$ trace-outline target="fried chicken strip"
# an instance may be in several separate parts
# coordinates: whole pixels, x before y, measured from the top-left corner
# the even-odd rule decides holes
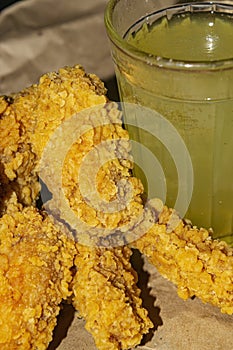
[[[140,291],[137,286],[137,275],[133,269],[129,261],[131,254],[131,250],[127,247],[111,248],[113,249],[100,248],[96,249],[92,247],[77,245],[78,252],[75,259],[75,263],[78,267],[78,271],[73,280],[74,300],[74,306],[79,310],[79,314],[86,319],[86,329],[93,335],[97,348],[103,350],[118,350],[129,349],[141,343],[142,336],[153,326],[147,316],[147,311],[142,308],[142,302],[140,298]]]
[[[233,249],[224,242],[219,240],[213,240],[209,231],[203,228],[199,229],[179,219],[177,214],[172,210],[164,207],[157,221],[148,232],[132,244],[141,251],[158,270],[162,275],[174,283],[177,287],[179,296],[184,299],[194,296],[196,296],[206,303],[209,303],[220,308],[223,313],[233,314]],[[168,223],[172,215],[176,220],[177,223],[172,230],[168,232]]]
[[[137,285],[137,275],[130,264],[131,248],[121,245],[129,238],[124,236],[125,227],[132,226],[131,221],[135,221],[143,210],[141,195],[143,189],[139,180],[132,177],[131,173],[132,163],[129,157],[128,133],[122,128],[119,110],[115,104],[106,104],[94,109],[91,114],[82,115],[82,127],[92,125],[72,146],[66,155],[62,171],[63,184],[62,188],[69,203],[68,211],[66,207],[66,202],[60,200],[60,192],[53,189],[59,189],[60,166],[56,154],[51,151],[58,148],[63,141],[60,136],[67,133],[58,133],[58,139],[54,138],[51,144],[51,149],[47,147],[44,167],[47,171],[45,176],[42,171],[42,178],[53,193],[53,198],[46,206],[47,210],[66,223],[75,231],[77,254],[75,260],[77,271],[74,277],[72,285],[74,294],[73,303],[80,316],[85,317],[87,330],[93,335],[97,348],[101,350],[122,350],[131,348],[139,344],[144,334],[146,334],[153,325],[149,318],[140,298],[140,291]],[[119,192],[123,191],[123,198],[127,193],[127,184],[130,184],[130,197],[128,203],[121,209],[111,212],[102,210],[101,202],[96,209],[92,202],[83,197],[79,186],[82,180],[86,197],[93,180],[96,188],[96,197],[99,193],[102,199],[110,205],[119,197]],[[103,153],[110,151],[108,146],[101,148],[101,155],[95,147],[109,140],[113,141],[113,152],[106,156],[107,162],[99,165],[99,157],[104,157]],[[83,160],[93,151],[91,159],[85,165],[84,175],[82,172]],[[71,222],[69,213],[71,209],[78,223]],[[88,180],[89,174],[97,169],[95,179]],[[87,227],[85,231],[79,231],[81,223],[85,223]],[[101,118],[101,125],[95,125],[95,121]],[[118,143],[124,138],[123,145]],[[49,168],[47,164],[55,165]],[[117,203],[120,208],[121,200]],[[106,124],[102,122],[106,119]]]
[[[75,249],[73,239],[59,230],[47,215],[32,207],[23,208],[17,203],[15,193],[8,201],[6,212],[0,219],[0,337],[0,349],[5,350],[13,349],[22,350],[41,350],[46,349],[53,336],[53,330],[56,324],[56,318],[60,310],[60,303],[72,294],[68,287],[72,279],[71,270]]]

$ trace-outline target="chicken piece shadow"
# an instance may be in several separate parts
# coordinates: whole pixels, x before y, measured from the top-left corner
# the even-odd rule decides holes
[[[65,339],[67,335],[70,326],[74,319],[75,315],[75,311],[74,307],[70,304],[63,302],[65,303],[62,303],[60,312],[57,319],[57,324],[54,330],[53,335],[53,339],[49,345],[47,349],[48,350],[56,350],[61,343],[63,339]]]
[[[151,289],[148,285],[150,274],[144,270],[144,261],[141,253],[136,249],[132,249],[133,253],[131,259],[131,263],[133,267],[137,272],[138,276],[138,282],[137,284],[141,291],[142,306],[148,311],[148,315],[154,326],[154,327],[150,329],[148,333],[144,336],[140,345],[146,345],[152,338],[154,334],[158,327],[163,325],[163,322],[160,316],[160,308],[157,306],[155,306],[156,297],[150,294]]]
[[[119,102],[120,100],[118,88],[116,79],[115,74],[104,81],[105,86],[107,89],[107,96],[111,102],[112,101]]]

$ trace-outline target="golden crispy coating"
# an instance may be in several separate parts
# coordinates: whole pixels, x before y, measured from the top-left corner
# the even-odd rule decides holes
[[[77,255],[75,259],[75,263],[78,269],[73,281],[74,299],[74,305],[79,311],[80,315],[86,319],[86,327],[93,335],[97,348],[101,350],[120,350],[129,349],[140,343],[143,334],[147,333],[149,329],[153,327],[147,316],[147,311],[141,307],[140,291],[136,285],[137,280],[137,276],[131,266],[129,259],[131,255],[131,251],[128,247],[108,249],[102,248],[96,249],[96,248],[77,245]]]
[[[224,242],[212,239],[210,233],[204,229],[198,229],[180,220],[178,225],[169,233],[167,230],[167,224],[171,216],[176,214],[171,210],[164,207],[157,223],[143,236],[133,243],[139,250],[147,256],[151,263],[155,265],[159,272],[165,277],[177,285],[179,297],[186,299],[195,295],[204,302],[207,302],[219,307],[223,313],[233,314],[233,249]]]
[[[4,350],[15,349],[19,350],[46,349],[52,338],[53,330],[56,324],[56,317],[60,309],[59,304],[70,295],[69,284],[72,278],[70,269],[73,265],[74,249],[73,240],[55,226],[50,218],[45,214],[32,207],[22,209],[22,205],[17,205],[14,194],[9,201],[6,213],[0,219],[0,314],[0,348]]]
[[[40,78],[39,84],[36,84],[14,95],[0,97],[0,131],[1,135],[0,146],[0,160],[4,165],[5,174],[11,180],[19,199],[22,203],[27,205],[34,204],[39,192],[40,188],[38,181],[37,166],[45,145],[54,131],[62,122],[81,110],[97,104],[106,102],[105,95],[106,91],[102,82],[94,75],[87,75],[80,66],[61,68],[58,73],[53,72],[45,75]]]
[[[132,163],[128,133],[123,129],[121,115],[115,103],[106,103],[94,108],[90,112],[80,114],[82,128],[86,131],[79,135],[66,153],[67,142],[71,133],[75,134],[75,123],[79,128],[78,119],[73,121],[70,125],[63,123],[46,148],[43,155],[43,166],[40,175],[53,195],[52,201],[47,204],[47,208],[69,224],[77,233],[77,239],[80,243],[88,245],[117,246],[127,243],[128,239],[124,235],[128,228],[132,228],[134,224],[143,211],[141,195],[143,191],[142,183],[131,175]],[[65,135],[62,140],[61,135]]]

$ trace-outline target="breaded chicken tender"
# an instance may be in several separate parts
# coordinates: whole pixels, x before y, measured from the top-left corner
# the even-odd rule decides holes
[[[158,270],[162,275],[174,283],[177,287],[179,296],[184,299],[194,296],[196,296],[202,300],[220,308],[223,313],[233,314],[233,248],[229,247],[225,242],[218,240],[213,240],[209,231],[205,229],[199,229],[182,220],[179,220],[178,215],[172,210],[165,207],[160,214],[158,220],[147,233],[134,242],[134,246],[140,250]],[[171,215],[176,222],[171,232],[167,230]]]
[[[143,211],[143,206],[141,196],[143,189],[140,181],[131,175],[132,161],[129,155],[130,150],[128,136],[122,125],[121,115],[115,103],[108,103],[79,114],[70,124],[66,123],[62,124],[58,133],[54,135],[44,151],[43,167],[40,174],[52,194],[52,200],[46,203],[46,209],[62,222],[66,223],[72,230],[77,241],[77,254],[75,258],[75,265],[77,272],[74,277],[72,285],[74,294],[73,303],[80,316],[85,317],[87,330],[92,334],[99,350],[120,350],[129,349],[139,344],[142,338],[153,326],[146,311],[142,306],[142,301],[140,297],[140,290],[137,286],[137,275],[130,264],[131,248],[124,246],[131,235],[124,236],[124,231],[133,225]],[[72,142],[68,152],[64,152],[70,130],[75,136],[75,142]],[[80,116],[83,133],[76,140],[75,124],[79,122]],[[91,201],[100,195],[100,203],[96,205]],[[117,198],[117,208],[111,212],[112,205]],[[89,190],[94,192],[94,198],[88,199]],[[123,202],[127,195],[127,189],[130,194],[127,204]],[[110,206],[109,211],[103,209],[104,203]],[[99,145],[105,145],[99,150]],[[62,155],[60,162],[58,155]],[[110,144],[105,144],[110,139]],[[61,187],[63,192],[58,192]]]
[[[69,287],[72,278],[71,269],[75,252],[73,240],[68,234],[62,233],[49,217],[44,213],[39,212],[36,208],[31,207],[23,208],[17,202],[14,193],[9,200],[6,212],[0,219],[0,337],[0,350],[41,350],[46,349],[53,336],[53,330],[56,324],[56,318],[59,312],[61,301],[67,299],[71,294]]]
[[[140,344],[143,334],[147,333],[149,329],[153,327],[152,322],[148,319],[146,310],[142,308],[142,301],[140,298],[140,291],[137,286],[137,276],[129,261],[131,255],[131,251],[127,246],[109,249],[103,248],[97,248],[77,245],[77,254],[75,260],[75,264],[79,268],[72,282],[74,293],[74,306],[79,310],[79,314],[86,319],[86,329],[93,335],[97,348],[101,350],[118,350],[129,349]]]

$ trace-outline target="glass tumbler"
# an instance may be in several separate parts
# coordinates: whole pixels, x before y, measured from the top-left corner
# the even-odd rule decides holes
[[[153,153],[162,170],[162,179],[157,176],[150,157],[142,157],[139,168],[135,167],[135,174],[141,177],[145,188],[152,187],[152,196],[160,196],[161,186],[166,182],[166,195],[164,200],[167,206],[174,207],[195,225],[213,230],[213,236],[232,241],[233,231],[233,61],[233,1],[225,1],[209,2],[205,1],[137,0],[109,0],[105,13],[105,24],[110,43],[121,102],[144,106],[140,113],[130,113],[125,110],[124,121],[131,137]],[[185,157],[177,164],[179,149],[172,146],[173,128],[181,139],[189,154],[192,166],[192,173]],[[184,214],[182,204],[176,205],[176,200],[180,187],[192,191]],[[148,111],[153,111],[148,119],[147,115]]]

